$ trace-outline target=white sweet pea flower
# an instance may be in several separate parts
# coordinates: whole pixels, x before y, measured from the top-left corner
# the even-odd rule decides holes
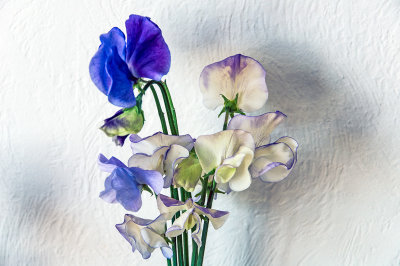
[[[163,236],[165,232],[165,218],[161,215],[154,220],[143,219],[130,214],[126,214],[124,218],[124,222],[121,224],[117,224],[116,227],[123,237],[131,244],[133,253],[137,249],[141,254],[144,259],[148,259],[156,248],[160,248],[165,258],[171,258],[173,255],[173,251],[165,240]]]
[[[167,230],[165,234],[168,237],[175,237],[181,234],[186,230],[188,231],[196,226],[196,229],[191,235],[194,241],[200,246],[202,245],[201,239],[202,229],[202,225],[200,215],[206,216],[211,222],[211,223],[216,230],[223,226],[229,215],[228,212],[205,208],[194,203],[192,199],[188,199],[186,202],[182,202],[164,195],[160,194],[157,199],[157,205],[160,212],[164,219],[169,220],[179,211],[185,211],[174,222]]]
[[[189,156],[189,152],[193,147],[194,140],[188,135],[177,136],[167,135],[159,132],[151,136],[145,138],[141,138],[137,135],[132,135],[130,137],[133,154],[129,160],[128,165],[130,167],[139,167],[145,170],[155,170],[164,175],[164,188],[169,187],[172,183],[173,176],[175,167],[180,161]]]
[[[281,121],[287,116],[282,113],[278,111],[256,116],[252,116],[238,115],[231,119],[228,126],[228,129],[240,129],[249,132],[253,137],[256,144],[254,159],[249,169],[253,178],[259,177],[262,181],[269,182],[277,182],[286,178],[293,168],[297,160],[297,150],[298,144],[292,137],[283,137],[272,143],[270,143],[270,134]]]
[[[213,110],[225,103],[221,95],[232,101],[238,94],[237,107],[244,112],[253,112],[261,108],[266,102],[268,98],[268,92],[265,78],[266,72],[262,65],[253,58],[238,54],[209,65],[204,68],[200,76],[200,89],[203,96],[203,102],[206,107]]]
[[[211,135],[207,135],[198,137],[195,143],[195,150],[202,168],[206,174],[215,169],[214,177],[217,184],[227,184],[232,191],[241,191],[247,189],[251,183],[251,177],[248,168],[253,159],[255,146],[253,138],[249,133],[242,130],[226,130]]]

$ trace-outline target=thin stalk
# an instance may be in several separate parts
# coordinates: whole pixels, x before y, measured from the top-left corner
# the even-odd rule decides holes
[[[160,102],[157,94],[155,90],[153,85],[150,85],[151,90],[157,107],[158,115],[159,115],[162,128],[162,130],[164,134],[168,134],[167,125],[166,127],[166,122],[165,118],[164,113],[162,110]]]
[[[206,243],[208,230],[209,223],[209,219],[206,217],[204,222],[202,236],[202,245],[200,249],[197,264],[197,266],[202,266],[204,257]],[[214,197],[214,192],[216,187],[216,183],[215,180],[213,180],[212,187],[208,197],[207,204],[206,208],[211,208]]]
[[[224,125],[223,126],[223,130],[226,130],[227,129],[228,121],[230,113],[230,112],[227,111],[225,114]]]
[[[188,234],[187,230],[185,230],[182,235],[183,239],[183,244],[184,266],[189,266],[189,259],[188,242]],[[186,195],[186,191],[182,188],[180,188],[181,198],[182,201],[185,202],[187,198]]]

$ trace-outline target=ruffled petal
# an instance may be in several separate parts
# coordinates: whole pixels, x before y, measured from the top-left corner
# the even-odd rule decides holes
[[[134,154],[141,153],[150,155],[154,153],[158,149],[161,147],[170,146],[173,144],[177,144],[184,147],[190,151],[193,147],[194,141],[190,135],[182,135],[180,136],[168,135],[158,132],[151,136],[145,138],[141,138],[136,135],[131,135],[130,139],[132,143],[131,142],[131,147]]]
[[[107,59],[106,64],[106,69],[111,79],[111,83],[107,94],[109,102],[117,106],[126,108],[133,107],[136,103],[136,99],[133,90],[133,82],[134,78],[131,74],[124,60],[118,55],[118,51],[114,47],[111,53]]]
[[[188,210],[180,215],[180,217],[175,220],[171,227],[168,228],[166,232],[166,236],[169,237],[175,237],[182,234],[188,227],[187,225],[189,221],[191,216],[194,209],[190,210]]]
[[[200,89],[203,95],[203,102],[206,107],[213,110],[224,103],[221,93],[230,100],[234,100],[237,93],[238,95],[238,107],[245,112],[252,112],[261,108],[266,103],[268,96],[268,92],[265,77],[266,73],[262,65],[253,58],[238,54],[209,65],[204,68],[200,76]]]
[[[280,139],[274,143],[257,148],[255,154],[255,158],[250,168],[251,173],[253,177],[259,177],[262,181],[269,182],[278,182],[286,178],[295,165],[297,158],[297,149],[298,145],[296,141],[289,137],[285,137]]]
[[[187,210],[187,204],[185,203],[169,197],[162,194],[160,194],[157,198],[157,205],[159,210],[162,215],[163,213],[165,220],[170,220],[176,213],[177,212],[183,210]]]
[[[205,208],[196,204],[195,205],[195,212],[207,216],[210,220],[213,226],[216,230],[223,226],[224,222],[225,223],[229,216],[229,212],[224,211],[220,211],[212,209]]]
[[[164,184],[164,188],[167,188],[171,186],[173,178],[175,168],[177,164],[178,163],[185,158],[189,157],[189,151],[184,147],[176,144],[172,144],[166,154],[166,156],[164,162],[165,177]]]
[[[156,80],[160,80],[169,70],[171,62],[171,56],[167,45],[158,26],[150,20],[150,18],[137,15],[130,15],[129,19],[125,22],[127,33],[127,49],[126,60],[130,70],[135,77],[140,78],[142,77]]]
[[[202,235],[202,223],[200,217],[197,213],[193,212],[193,214],[192,215],[196,222],[196,229],[191,234],[192,239],[196,242],[199,247],[202,245],[201,237]]]
[[[164,256],[167,258],[171,258],[173,254],[173,252],[171,248],[170,248],[168,244],[163,237],[155,232],[148,228],[143,228],[141,231],[141,235],[143,240],[146,244],[152,248],[161,248]]]
[[[90,76],[95,85],[97,86],[100,91],[107,95],[111,84],[111,78],[109,74],[106,70],[106,65],[107,59],[112,52],[112,47],[116,47],[119,55],[121,58],[125,58],[125,36],[123,32],[118,28],[114,27],[107,33],[100,36],[101,44],[98,50],[90,62],[89,67]]]
[[[198,137],[195,144],[195,150],[204,172],[209,172],[214,169],[216,169],[216,173],[215,175],[217,183],[224,183],[228,182],[232,190],[239,191],[246,189],[250,185],[251,180],[248,168],[253,158],[254,150],[254,140],[250,134],[241,130],[226,130],[212,135],[202,136]]]
[[[126,167],[124,163],[123,163],[118,159],[114,157],[112,157],[109,159],[106,158],[103,154],[99,154],[98,161],[98,163],[100,170],[106,172],[111,173],[115,168],[120,167]]]
[[[268,144],[270,141],[270,135],[273,130],[282,122],[286,115],[279,111],[271,112],[267,113],[257,116],[253,116],[237,115],[231,119],[228,125],[227,129],[240,129],[249,132],[253,136],[256,146],[257,147]]]
[[[159,172],[164,175],[164,165],[163,160],[164,162],[165,155],[168,150],[168,147],[162,147],[157,150],[151,155],[149,155],[141,153],[137,153],[132,156],[131,157],[128,162],[128,166],[131,167],[139,167],[145,170],[154,170]]]
[[[139,184],[145,185],[149,185],[153,190],[157,195],[161,192],[164,183],[162,175],[159,172],[151,170],[144,170],[140,168],[136,167],[131,167],[130,170],[134,176],[135,177],[135,181]]]

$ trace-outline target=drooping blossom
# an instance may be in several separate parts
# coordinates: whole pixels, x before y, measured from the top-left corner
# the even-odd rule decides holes
[[[130,15],[128,20],[125,22],[127,37],[125,42],[125,34],[117,27],[112,28],[109,32],[100,36],[101,45],[96,53],[91,60],[89,67],[90,76],[92,80],[101,92],[108,96],[108,100],[113,104],[120,107],[131,107],[137,104],[133,90],[133,86],[139,78],[147,78],[156,80],[160,80],[169,71],[171,60],[170,52],[166,43],[158,26],[147,17],[136,15]]]
[[[228,126],[228,129],[240,129],[249,132],[253,137],[256,144],[254,159],[249,169],[253,178],[259,177],[262,180],[268,182],[277,182],[282,180],[287,177],[295,165],[297,160],[297,150],[298,144],[292,137],[283,137],[272,143],[270,143],[270,134],[281,121],[287,116],[282,113],[277,111],[257,116],[250,116],[238,115],[231,119]]]
[[[101,170],[112,174],[105,179],[105,190],[100,193],[100,197],[107,202],[112,203],[119,203],[127,210],[135,212],[139,210],[142,205],[141,193],[144,185],[151,187],[156,194],[161,192],[163,184],[163,179],[160,173],[156,171],[146,170],[136,167],[128,167],[115,157],[108,159],[103,155],[99,154],[98,163]]]
[[[212,225],[213,225],[214,229],[219,229],[225,222],[229,216],[229,212],[210,209],[200,206],[191,199],[186,200],[186,202],[182,202],[164,195],[160,194],[157,199],[157,205],[160,212],[163,217],[167,220],[171,219],[178,211],[185,211],[174,222],[167,230],[165,234],[168,237],[175,237],[181,234],[186,230],[188,231],[196,226],[195,230],[191,234],[194,241],[201,247],[202,241],[201,243],[202,225],[200,215],[206,216],[210,220]]]
[[[226,130],[210,135],[199,136],[195,143],[195,150],[200,163],[204,172],[208,173],[215,169],[214,179],[219,186],[226,184],[231,190],[240,191],[247,189],[251,183],[251,177],[248,169],[253,159],[255,146],[253,138],[249,133],[242,130]]]
[[[209,65],[204,68],[200,76],[200,89],[203,96],[203,102],[206,107],[213,110],[224,104],[224,100],[221,94],[231,101],[234,101],[237,95],[237,106],[241,111],[248,112],[252,112],[261,108],[266,102],[268,98],[268,92],[265,79],[266,71],[260,63],[252,58],[239,54]]]
[[[165,233],[165,220],[160,216],[154,220],[144,219],[129,214],[125,214],[124,222],[116,225],[117,229],[126,240],[131,244],[133,253],[137,249],[144,259],[148,259],[156,248],[160,248],[164,257],[169,258],[173,257],[173,251],[165,240],[163,236]]]
[[[133,107],[121,109],[111,117],[104,120],[104,125],[99,128],[108,136],[112,137],[115,142],[118,146],[122,146],[125,140],[129,134],[134,134],[138,133],[142,129],[144,122],[144,118],[143,111],[136,106]]]
[[[145,138],[141,138],[137,135],[132,135],[130,137],[133,154],[128,163],[128,167],[139,167],[148,170],[155,170],[164,175],[164,188],[171,186],[173,179],[174,171],[178,163],[189,156],[189,152],[193,147],[194,141],[190,135],[180,135],[182,136],[167,135],[160,132]]]

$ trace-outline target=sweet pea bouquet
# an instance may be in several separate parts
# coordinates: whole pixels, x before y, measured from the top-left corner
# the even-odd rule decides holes
[[[166,81],[161,79],[169,72],[171,60],[170,52],[159,27],[147,17],[132,14],[126,21],[126,35],[117,27],[100,36],[101,44],[89,64],[90,77],[99,90],[108,97],[110,104],[123,108],[105,121],[101,129],[121,147],[128,141],[133,153],[126,164],[116,158],[99,155],[98,164],[101,170],[110,174],[105,180],[105,189],[100,194],[100,198],[110,203],[119,203],[128,211],[135,213],[142,207],[142,193],[152,193],[160,214],[152,219],[144,219],[131,214],[126,214],[122,223],[116,225],[117,230],[144,259],[148,259],[153,251],[159,248],[167,260],[167,264],[176,266],[203,265],[209,223],[216,229],[224,225],[230,214],[226,211],[211,209],[218,193],[226,194],[246,190],[255,178],[265,182],[277,182],[287,177],[296,163],[298,143],[292,138],[285,136],[271,142],[270,133],[287,117],[279,111],[253,116],[245,114],[259,110],[267,101],[268,93],[265,80],[266,72],[262,65],[253,58],[238,54],[206,66],[201,73],[199,84],[205,107],[214,110],[219,107],[225,119],[220,132],[195,138],[189,135],[179,135],[177,119],[172,99]],[[156,104],[162,131],[146,137],[137,135],[143,127],[145,106],[142,106],[142,99],[150,92]],[[161,194],[163,188],[167,195]]]

